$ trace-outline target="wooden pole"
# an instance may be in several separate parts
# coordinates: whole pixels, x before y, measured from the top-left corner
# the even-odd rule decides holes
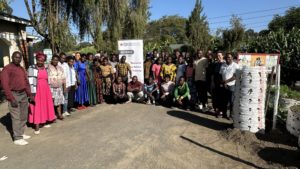
[[[276,80],[276,90],[274,102],[274,108],[273,119],[273,123],[272,130],[275,130],[276,129],[277,117],[278,112],[278,108],[280,93],[280,80],[281,68],[280,63],[277,67]]]

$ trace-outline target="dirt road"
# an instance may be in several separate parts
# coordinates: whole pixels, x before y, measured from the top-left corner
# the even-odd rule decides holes
[[[26,146],[16,146],[12,143],[11,138],[4,125],[0,126],[0,159],[4,154],[9,158],[0,162],[0,168],[13,169],[37,168],[80,169],[90,168],[94,169],[126,169],[173,169],[230,168],[275,168],[281,166],[268,163],[263,159],[261,155],[252,153],[243,146],[229,141],[220,136],[220,131],[225,129],[229,125],[229,121],[222,119],[217,120],[214,116],[194,112],[190,112],[174,109],[136,104],[127,104],[123,105],[102,105],[82,111],[76,112],[70,117],[63,121],[59,121],[50,128],[42,128],[40,136],[33,135],[31,127],[27,129],[26,133],[34,137],[29,140],[30,144]],[[5,115],[3,105],[1,108],[0,118]],[[5,116],[0,120],[5,122]],[[292,166],[296,166],[293,164],[285,164]]]

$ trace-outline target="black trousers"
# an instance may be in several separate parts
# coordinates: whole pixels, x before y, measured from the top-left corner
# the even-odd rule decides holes
[[[171,107],[173,104],[173,95],[170,94],[168,95],[163,99],[162,100],[160,97],[159,102],[162,106],[168,107]]]
[[[119,95],[114,95],[113,98],[113,102],[116,103],[124,103],[129,100],[128,99],[127,95],[126,95],[123,97],[117,96]]]
[[[75,86],[71,86],[70,88],[69,86],[68,97],[68,110],[71,110],[69,109],[74,108],[75,93]]]
[[[207,85],[206,81],[204,81],[198,80],[200,81],[196,81],[196,85],[198,96],[198,101],[204,106],[206,105],[208,101],[207,90]]]

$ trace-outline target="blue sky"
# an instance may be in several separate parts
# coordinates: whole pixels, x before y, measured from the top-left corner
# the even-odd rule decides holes
[[[246,28],[252,28],[257,31],[267,28],[268,23],[273,17],[273,15],[278,14],[282,15],[289,7],[294,6],[300,6],[300,0],[201,0],[204,7],[204,12],[206,15],[210,24],[211,31],[214,32],[217,28],[221,27],[225,28],[229,26],[230,17],[227,15],[248,13],[249,14],[240,15]],[[151,15],[150,20],[155,20],[165,15],[177,15],[185,17],[189,16],[195,4],[195,0],[150,0],[150,9]],[[26,9],[25,5],[23,0],[13,0],[11,4],[14,11],[13,14],[17,16],[25,18],[29,18]],[[216,18],[221,16],[226,16],[228,17]]]

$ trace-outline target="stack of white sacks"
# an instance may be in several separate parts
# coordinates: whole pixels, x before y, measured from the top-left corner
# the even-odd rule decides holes
[[[236,76],[236,87],[234,96],[233,119],[234,123],[234,127],[244,131],[249,131],[253,133],[259,132],[264,132],[265,126],[265,104],[267,84],[267,71],[266,67],[262,66],[256,67],[252,67],[244,66],[243,68],[237,71]]]

